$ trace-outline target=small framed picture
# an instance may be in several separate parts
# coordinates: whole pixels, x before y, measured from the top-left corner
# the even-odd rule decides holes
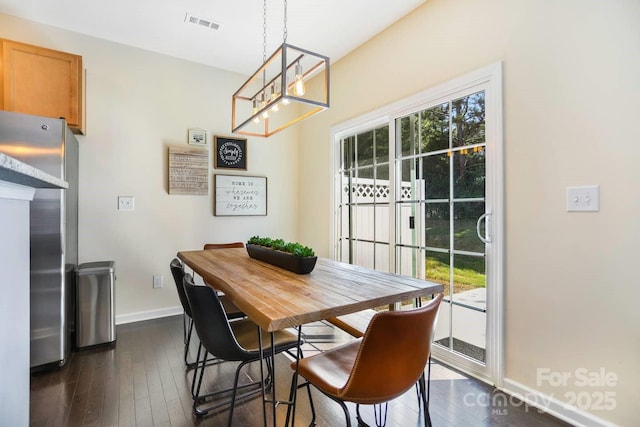
[[[207,132],[202,129],[188,129],[188,142],[190,145],[205,146],[207,145]]]
[[[214,145],[215,153],[213,157],[214,159],[214,167],[217,169],[226,169],[247,170],[247,138],[241,138],[218,136],[214,136]]]

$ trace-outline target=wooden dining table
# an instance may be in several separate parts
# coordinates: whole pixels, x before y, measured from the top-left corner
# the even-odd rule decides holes
[[[244,248],[180,251],[177,255],[186,265],[203,278],[206,283],[225,294],[232,302],[263,330],[273,332],[364,310],[443,292],[443,285],[419,279],[383,272],[324,258],[319,258],[313,271],[308,274],[297,274],[258,260],[250,258]],[[274,403],[274,426],[275,422],[275,407]]]

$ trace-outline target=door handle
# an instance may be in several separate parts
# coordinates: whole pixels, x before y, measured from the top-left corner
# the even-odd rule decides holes
[[[486,229],[490,231],[490,224],[491,214],[492,213],[488,212],[480,216],[477,221],[476,228],[478,238],[484,243],[486,244],[490,244],[491,242],[491,237],[488,231],[486,236],[482,236],[480,228],[482,222],[486,219],[487,226]]]

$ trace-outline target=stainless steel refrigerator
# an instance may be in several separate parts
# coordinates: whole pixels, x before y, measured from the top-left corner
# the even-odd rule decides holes
[[[55,119],[4,111],[0,111],[0,151],[56,177],[63,179],[69,183],[69,190],[37,189],[30,208],[31,273],[30,278],[30,327],[31,333],[30,362],[31,368],[56,365],[62,366],[68,358],[71,340],[70,333],[73,321],[73,301],[75,273],[78,257],[78,142],[63,119]]]

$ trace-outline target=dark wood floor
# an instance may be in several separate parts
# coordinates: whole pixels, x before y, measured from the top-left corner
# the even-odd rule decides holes
[[[191,371],[187,373],[183,363],[182,316],[161,319],[118,326],[116,346],[94,348],[73,353],[68,363],[61,369],[31,374],[30,425],[38,426],[225,426],[228,418],[228,410],[223,410],[200,420],[192,414],[190,390]],[[467,377],[436,362],[432,369],[430,413],[434,426],[561,426],[565,424],[531,407],[516,402],[482,382]],[[423,426],[422,414],[418,410],[415,390],[411,390],[389,404],[387,427]],[[303,328],[307,336],[306,355],[332,346],[334,341],[347,339],[344,334],[322,323]],[[317,425],[333,427],[345,425],[343,413],[334,402],[314,390],[313,397],[318,413]],[[234,412],[234,426],[262,426],[262,407],[260,399],[256,398],[239,404]],[[290,376],[289,361],[282,354],[276,359],[277,397],[286,398]],[[208,385],[223,386],[231,384],[234,366],[225,365],[210,367],[206,378]],[[300,426],[308,425],[310,419],[308,400],[302,392],[295,423]],[[260,377],[255,363],[245,372],[252,378]],[[283,425],[286,409],[280,406],[277,411],[279,425]],[[371,408],[365,408],[364,413],[373,421]]]

